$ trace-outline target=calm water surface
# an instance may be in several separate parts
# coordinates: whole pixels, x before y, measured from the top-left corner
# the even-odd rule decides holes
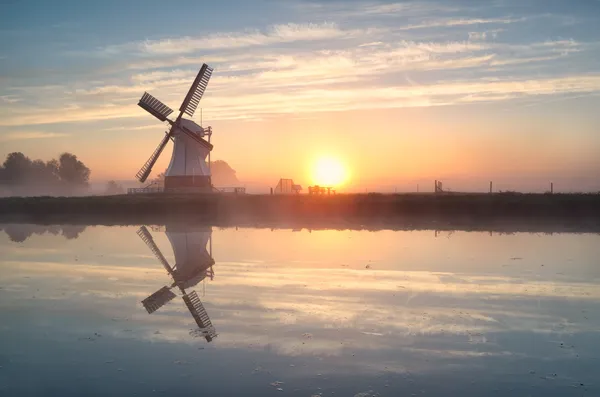
[[[111,227],[0,225],[0,314],[0,396],[258,395],[340,396],[600,396],[600,236],[591,234],[495,234],[475,232],[307,231],[197,227]]]

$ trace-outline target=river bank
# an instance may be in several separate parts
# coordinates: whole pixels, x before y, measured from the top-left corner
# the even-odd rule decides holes
[[[423,194],[355,194],[328,196],[226,195],[136,195],[69,197],[10,197],[0,199],[0,223],[77,224],[99,224],[108,225],[186,223],[205,223],[217,226],[251,226],[305,228],[345,228],[410,230],[414,229],[514,231],[552,232],[569,231],[600,232],[600,195],[596,194]]]

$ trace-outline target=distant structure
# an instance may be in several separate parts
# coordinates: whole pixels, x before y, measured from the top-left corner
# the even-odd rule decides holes
[[[444,192],[442,182],[437,180],[435,182],[435,188],[434,192],[437,193],[442,193]]]
[[[170,286],[164,286],[141,302],[150,315],[168,303],[177,296],[171,290],[177,287],[182,295],[183,301],[197,324],[198,328],[192,331],[192,335],[200,335],[205,338],[207,342],[211,342],[217,335],[216,331],[200,299],[195,291],[189,293],[185,290],[191,288],[208,277],[212,280],[215,276],[212,267],[215,263],[212,257],[212,247],[211,240],[212,230],[208,226],[192,232],[174,229],[167,227],[166,234],[173,248],[175,259],[175,266],[170,265],[154,241],[152,236],[146,227],[142,226],[136,233],[146,244],[175,282]],[[210,244],[208,250],[206,244]]]
[[[299,194],[302,189],[301,185],[295,184],[292,179],[285,179],[281,178],[277,185],[273,190],[273,194]]]
[[[210,156],[213,146],[210,142],[212,131],[211,127],[204,128],[191,120],[182,117],[184,113],[190,117],[192,117],[204,93],[213,71],[207,64],[203,64],[179,109],[180,113],[174,121],[167,117],[174,111],[146,91],[137,104],[162,122],[167,121],[171,126],[158,146],[135,176],[142,183],[146,181],[153,167],[170,139],[174,141],[173,151],[170,163],[165,175],[164,190],[169,191],[202,192],[212,191],[210,164]],[[206,160],[208,155],[208,165]]]
[[[309,191],[309,195],[327,195],[336,194],[336,191],[331,187],[323,187],[316,185],[314,186],[309,186],[308,191]]]

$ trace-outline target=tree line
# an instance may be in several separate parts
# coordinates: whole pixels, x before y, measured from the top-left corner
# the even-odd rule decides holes
[[[0,192],[8,194],[76,194],[87,190],[91,171],[76,155],[69,153],[63,153],[56,159],[45,161],[37,159],[33,160],[20,152],[13,152],[8,155],[0,167]]]
[[[20,152],[14,152],[7,155],[5,160],[0,166],[0,196],[17,195],[73,195],[89,193],[90,179],[91,170],[73,154],[67,152],[62,154],[56,159],[45,161],[38,159],[33,160]],[[240,183],[236,175],[236,171],[226,162],[222,160],[211,161],[212,181],[215,186],[238,186]],[[105,186],[103,194],[113,195],[126,193],[125,187],[111,179]],[[163,186],[166,169],[152,180],[151,184]]]

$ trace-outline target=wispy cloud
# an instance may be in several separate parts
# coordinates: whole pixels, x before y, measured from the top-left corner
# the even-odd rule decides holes
[[[0,96],[0,101],[6,104],[11,104],[16,103],[21,101],[22,99],[12,95],[2,95],[4,96]]]
[[[359,29],[342,29],[336,24],[332,22],[319,24],[310,23],[306,24],[287,24],[273,25],[264,31],[258,30],[250,30],[239,32],[216,33],[205,36],[194,37],[190,36],[146,41],[106,47],[101,50],[106,54],[136,51],[146,54],[163,55],[186,54],[201,50],[227,49],[270,45],[278,43],[288,43],[300,41],[313,41],[330,39],[355,37],[365,32]]]
[[[59,138],[69,136],[69,134],[64,133],[60,133],[37,131],[23,131],[19,132],[0,133],[0,141],[4,142],[8,141],[25,140],[34,139],[38,139]]]
[[[417,24],[399,27],[399,30],[404,30],[425,29],[432,28],[455,27],[460,27],[476,25],[504,24],[508,24],[525,21],[527,18],[503,18],[481,19],[454,19],[451,18],[447,19],[436,19]]]
[[[103,129],[103,131],[128,131],[157,130],[157,124],[149,124],[147,125],[136,126],[130,127],[122,126]]]

